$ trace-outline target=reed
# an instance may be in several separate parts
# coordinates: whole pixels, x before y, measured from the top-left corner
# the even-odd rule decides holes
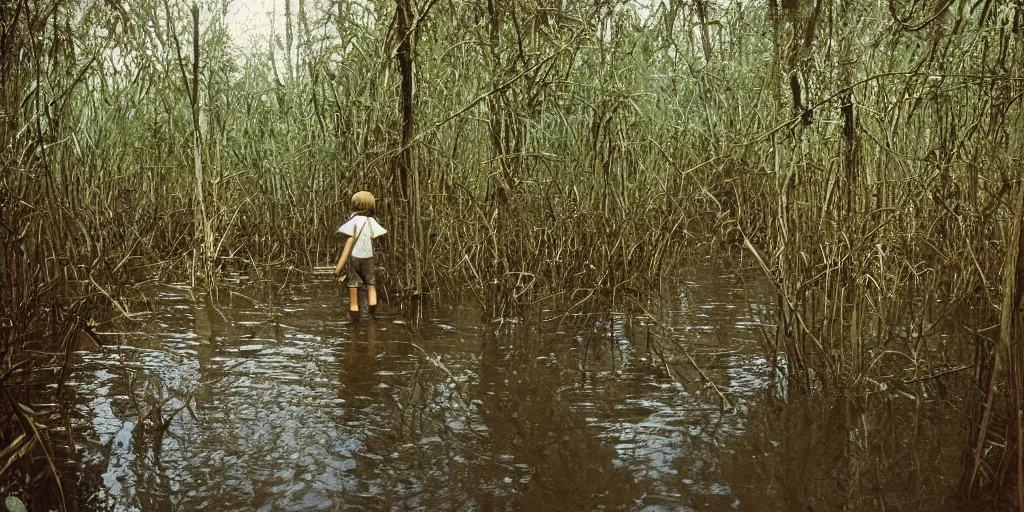
[[[866,2],[662,3],[648,8],[614,2],[443,2],[404,0],[371,6],[355,0],[300,1],[270,38],[240,53],[232,43],[224,4],[145,0],[128,4],[46,0],[0,1],[0,163],[0,221],[3,372],[69,365],[69,338],[101,310],[132,316],[122,304],[123,285],[149,279],[187,279],[209,285],[223,269],[325,266],[341,247],[330,235],[344,218],[352,191],[369,188],[380,198],[378,216],[391,230],[381,249],[388,295],[397,302],[427,294],[469,294],[496,316],[516,315],[525,305],[548,300],[568,309],[633,305],[688,256],[708,249],[754,258],[778,289],[779,328],[769,334],[797,390],[863,394],[890,388],[933,394],[951,372],[970,372],[976,389],[957,407],[972,411],[962,491],[995,495],[1012,485],[1022,493],[1020,294],[1019,222],[1021,185],[1024,6],[1009,0],[878,5]],[[3,447],[39,457],[47,441],[12,420],[30,396],[11,395],[4,413]],[[45,348],[41,360],[28,356],[33,342]],[[938,334],[951,329],[963,334],[951,340]]]

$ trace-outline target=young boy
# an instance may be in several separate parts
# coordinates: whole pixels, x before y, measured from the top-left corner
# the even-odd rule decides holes
[[[347,267],[348,283],[350,298],[350,314],[357,316],[359,311],[358,292],[360,285],[365,284],[367,288],[368,305],[372,314],[376,308],[377,302],[373,256],[372,239],[380,236],[388,232],[372,217],[375,200],[371,192],[359,191],[352,198],[352,216],[337,231],[349,236],[334,271],[335,276],[339,276],[347,260],[351,257]]]

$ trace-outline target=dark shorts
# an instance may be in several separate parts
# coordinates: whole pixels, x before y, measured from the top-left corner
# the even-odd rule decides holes
[[[348,276],[347,283],[348,287],[353,288],[357,288],[364,284],[367,285],[375,285],[375,274],[373,257],[365,258],[350,257],[346,263],[347,275]]]

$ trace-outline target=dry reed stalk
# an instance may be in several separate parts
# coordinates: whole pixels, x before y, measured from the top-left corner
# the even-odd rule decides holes
[[[1021,470],[1024,447],[1024,431],[1021,427],[1024,414],[1024,387],[1020,376],[1024,373],[1024,360],[1021,356],[1022,317],[1021,312],[1021,298],[1024,293],[1024,238],[1021,233],[1024,222],[1024,181],[1018,184],[1018,191],[1014,209],[1016,213],[1011,229],[1003,269],[1002,300],[999,344],[994,349],[994,358],[980,424],[977,430],[976,441],[973,453],[973,467],[967,486],[968,493],[974,490],[981,466],[985,445],[989,441],[988,437],[995,401],[1004,372],[1008,373],[1011,419],[1011,424],[1016,424],[1016,451],[1015,462],[1017,474],[1017,487],[1020,509],[1024,510],[1024,474]]]
[[[348,195],[362,187],[380,191],[380,217],[395,235],[380,246],[391,289],[405,297],[446,286],[476,297],[496,314],[517,314],[526,305],[555,297],[571,309],[628,303],[696,249],[749,252],[779,289],[780,326],[766,344],[785,352],[795,374],[867,391],[878,383],[908,382],[953,368],[977,367],[977,381],[989,389],[1019,378],[1011,351],[1004,354],[996,373],[985,332],[1006,313],[994,285],[1005,275],[1004,231],[1020,217],[1007,199],[1015,191],[1021,84],[1011,65],[1019,59],[1019,6],[998,3],[961,13],[953,30],[944,22],[952,13],[890,12],[883,5],[814,3],[758,6],[704,2],[689,11],[672,4],[642,17],[624,7],[574,2],[552,8],[526,3],[402,3],[405,36],[397,33],[398,2],[367,12],[344,0],[322,9],[303,0],[287,19],[285,49],[268,40],[244,62],[231,60],[222,20],[200,18],[177,3],[147,0],[124,11],[111,4],[25,0],[2,27],[0,106],[0,232],[9,274],[0,275],[6,348],[39,333],[56,345],[64,331],[46,328],[31,316],[52,303],[63,313],[83,312],[79,296],[121,304],[117,284],[140,280],[156,268],[163,278],[187,275],[189,264],[213,282],[219,269],[246,269],[263,276],[265,266],[315,267],[336,257],[336,243],[327,236],[345,216]],[[958,323],[974,337],[946,344],[934,342],[942,322]],[[1013,454],[996,451],[970,464],[981,469]],[[1000,425],[1014,420],[1011,411],[986,409]],[[75,279],[104,291],[72,290]],[[183,56],[181,41],[192,41],[192,60]],[[752,27],[772,27],[766,39],[755,35]],[[853,30],[854,19],[882,20]]]

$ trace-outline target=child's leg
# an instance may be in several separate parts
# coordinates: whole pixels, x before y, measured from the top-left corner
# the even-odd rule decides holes
[[[358,312],[359,310],[358,295],[359,287],[350,287],[350,312]]]
[[[375,270],[374,261],[372,257],[365,260],[362,268],[363,274],[364,272],[363,279],[367,286],[367,293],[368,305],[371,309],[371,312],[378,305],[375,282]]]

